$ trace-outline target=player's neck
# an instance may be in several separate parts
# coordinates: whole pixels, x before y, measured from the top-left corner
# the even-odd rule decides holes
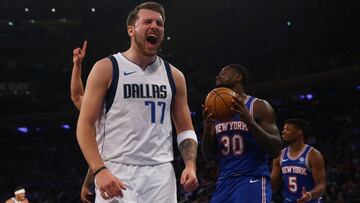
[[[135,48],[131,48],[126,51],[122,53],[124,57],[141,67],[143,69],[145,69],[149,64],[153,63],[156,59],[156,55],[152,56],[148,56],[141,54],[142,53],[133,49]]]
[[[291,144],[290,147],[290,153],[293,154],[299,154],[297,153],[301,152],[305,145],[305,143],[299,140],[300,141],[297,141]]]
[[[233,89],[234,91],[242,97],[246,97],[246,95],[243,88],[240,86],[235,86]]]

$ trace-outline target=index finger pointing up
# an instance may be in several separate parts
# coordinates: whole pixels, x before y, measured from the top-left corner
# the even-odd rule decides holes
[[[84,53],[86,53],[87,45],[87,41],[85,40],[83,44],[82,51]]]

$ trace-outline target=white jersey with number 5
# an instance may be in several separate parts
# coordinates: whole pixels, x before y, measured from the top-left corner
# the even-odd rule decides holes
[[[112,62],[113,68],[113,74],[112,81],[106,96],[101,116],[97,124],[97,128],[96,137],[100,153],[103,160],[118,163],[134,165],[155,165],[173,160],[172,131],[171,118],[170,114],[171,102],[176,90],[174,81],[172,77],[171,70],[168,63],[163,61],[160,57],[156,57],[155,61],[147,66],[145,70],[127,59],[120,53],[109,57]]]

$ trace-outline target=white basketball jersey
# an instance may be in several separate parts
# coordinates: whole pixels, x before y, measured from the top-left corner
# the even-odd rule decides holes
[[[16,198],[10,198],[12,199],[14,203],[22,203],[22,201],[17,201]]]
[[[172,98],[176,88],[172,76],[170,68],[160,57],[156,57],[155,62],[147,66],[145,70],[127,59],[120,53],[109,57],[113,64],[113,76],[111,84],[107,93],[102,114],[97,124],[97,133],[96,137],[100,153],[104,161],[108,161],[134,165],[155,165],[173,160],[172,130],[170,111]]]

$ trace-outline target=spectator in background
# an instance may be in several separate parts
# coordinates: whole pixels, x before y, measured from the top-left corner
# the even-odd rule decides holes
[[[19,186],[18,188],[17,186],[14,192],[14,197],[11,198],[6,201],[6,203],[29,203],[28,199],[26,198],[25,191],[24,187]]]

